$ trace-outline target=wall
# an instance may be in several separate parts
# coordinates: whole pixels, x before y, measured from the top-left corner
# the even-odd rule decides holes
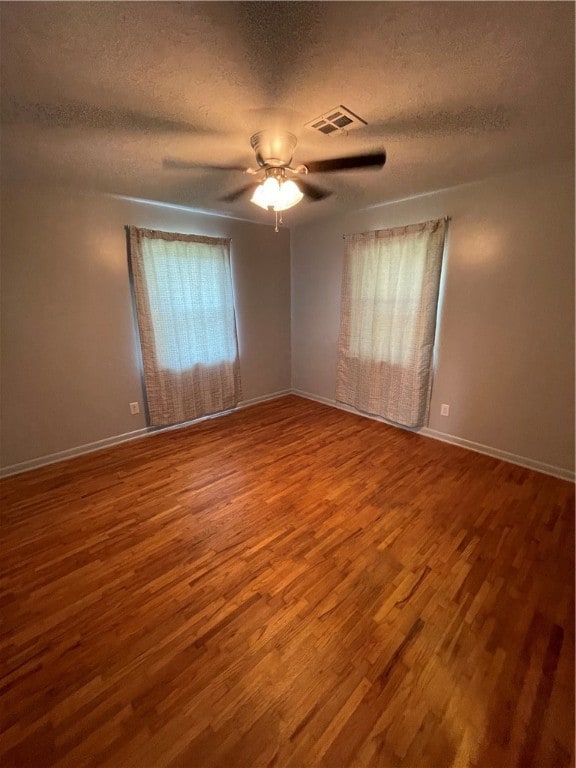
[[[574,468],[574,191],[572,166],[558,165],[473,184],[298,227],[292,233],[292,387],[330,401],[334,396],[344,233],[386,227],[448,215],[452,216],[443,280],[430,429],[568,471]],[[129,290],[124,224],[233,238],[233,264],[244,400],[256,399],[290,387],[290,273],[288,232],[274,233],[271,227],[105,196],[75,195],[59,190],[9,188],[3,182],[1,207],[2,299],[2,353],[0,466],[5,467],[144,428],[144,416],[130,416],[127,403],[143,400],[139,356]],[[450,403],[450,417],[439,417],[440,403]]]
[[[2,361],[1,466],[6,467],[145,428],[139,352],[129,286],[124,224],[232,238],[232,261],[244,402],[290,388],[290,266],[289,231],[274,232],[273,227],[193,213],[186,210],[100,195],[78,195],[59,190],[9,188],[3,183],[1,215],[2,290]],[[130,416],[128,403],[139,400],[142,414]]]
[[[551,467],[574,471],[574,178],[572,165],[561,164],[488,180],[298,227],[292,233],[292,388],[332,401],[335,396],[336,363],[343,250],[342,234],[403,225],[448,215],[452,217],[444,266],[430,422],[432,430]],[[450,403],[450,416],[440,417],[440,403]]]

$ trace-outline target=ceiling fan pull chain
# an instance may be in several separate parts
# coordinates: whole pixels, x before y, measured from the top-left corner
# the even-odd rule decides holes
[[[278,227],[278,211],[276,211],[275,214],[275,231],[277,234],[279,230]]]

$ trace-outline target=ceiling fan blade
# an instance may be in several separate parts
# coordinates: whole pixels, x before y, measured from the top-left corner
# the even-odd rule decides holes
[[[457,134],[475,135],[489,131],[501,131],[507,129],[517,116],[515,112],[508,107],[500,104],[486,107],[477,107],[470,105],[460,110],[453,110],[441,108],[415,113],[405,112],[386,119],[371,123],[366,128],[366,133],[375,137],[385,135],[390,138],[402,137],[418,139],[423,137],[450,136]]]
[[[379,169],[384,166],[386,159],[386,153],[383,151],[372,153],[310,162],[305,164],[309,173],[319,173],[334,172],[358,169],[371,168]]]
[[[186,135],[201,135],[211,133],[208,128],[199,124],[193,124],[184,120],[174,119],[161,115],[148,114],[120,107],[102,107],[83,102],[47,103],[26,103],[11,99],[2,104],[2,123],[9,125],[34,125],[44,128],[59,129],[88,129],[112,131],[128,131],[152,133],[182,133]]]
[[[163,159],[163,167],[168,169],[189,170],[197,170],[199,169],[208,170],[247,171],[246,166],[236,165],[213,164],[209,164],[181,161],[169,158]]]
[[[327,198],[333,194],[331,191],[325,190],[299,177],[296,182],[296,183],[304,194],[313,201],[318,201]]]
[[[232,192],[220,197],[219,200],[223,202],[234,202],[254,188],[257,184],[253,182],[242,187]]]

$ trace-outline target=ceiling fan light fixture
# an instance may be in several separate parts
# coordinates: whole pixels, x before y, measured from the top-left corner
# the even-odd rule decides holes
[[[281,177],[280,180],[275,176],[268,176],[262,183],[257,186],[251,198],[251,202],[266,210],[272,209],[277,212],[286,210],[296,205],[302,200],[304,195],[296,183],[290,179],[286,180]]]
[[[252,202],[265,210],[267,210],[274,207],[280,195],[280,186],[278,180],[275,178],[270,176],[262,183],[257,186],[251,199]]]
[[[280,187],[278,198],[274,206],[274,211],[284,211],[298,204],[302,200],[304,195],[297,185],[293,180],[289,179],[284,181]]]
[[[274,205],[279,196],[280,188],[280,183],[277,178],[273,176],[268,176],[262,184],[262,187],[269,202],[270,200],[269,205]]]
[[[255,189],[253,194],[251,198],[251,202],[257,205],[265,210],[268,210],[268,206],[266,201],[264,192],[261,183]]]

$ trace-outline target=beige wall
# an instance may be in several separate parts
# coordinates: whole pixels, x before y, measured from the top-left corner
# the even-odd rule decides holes
[[[144,415],[130,416],[128,402],[143,402],[139,356],[129,290],[124,224],[219,236],[231,236],[244,400],[259,398],[290,387],[290,274],[292,279],[292,387],[328,400],[334,399],[343,243],[341,234],[409,223],[446,215],[452,216],[443,280],[430,427],[439,432],[559,468],[574,469],[574,195],[572,167],[557,165],[452,189],[296,228],[292,233],[292,265],[290,273],[289,232],[273,233],[274,228],[111,197],[69,194],[64,191],[2,187],[1,226],[2,281],[1,466],[5,467],[145,428]],[[440,417],[440,403],[450,403],[450,417]]]
[[[272,227],[193,213],[184,210],[104,196],[80,195],[57,190],[17,189],[3,185],[1,215],[2,293],[2,400],[1,466],[5,467],[137,430],[145,427],[139,353],[129,287],[124,224],[208,235],[232,237],[232,260],[244,401],[290,388],[290,264],[289,231],[275,234]],[[139,400],[141,415],[130,416],[128,403]]]
[[[443,280],[435,375],[431,402],[430,429],[559,468],[574,470],[574,178],[572,166],[557,165],[528,172],[505,176],[298,227],[292,233],[292,387],[329,400],[334,400],[343,244],[342,234],[395,226],[446,216],[452,216]],[[450,403],[450,416],[440,417],[440,403]]]

